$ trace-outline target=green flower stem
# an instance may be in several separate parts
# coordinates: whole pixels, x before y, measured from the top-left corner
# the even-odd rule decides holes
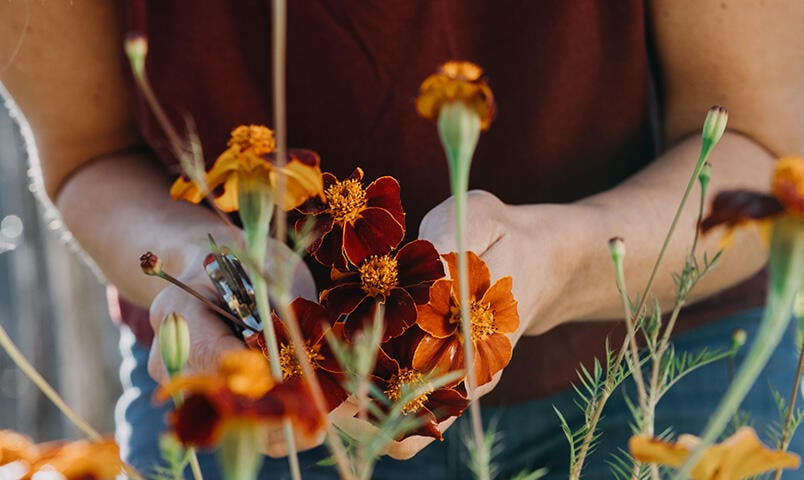
[[[228,480],[252,480],[256,479],[263,460],[263,448],[267,438],[267,429],[255,423],[241,423],[227,428],[223,435],[219,452],[223,473],[223,479]]]
[[[773,352],[779,343],[791,318],[793,303],[797,293],[801,287],[804,274],[804,221],[785,215],[776,220],[773,229],[769,267],[770,278],[767,303],[754,342],[734,380],[702,434],[700,445],[692,452],[674,478],[679,480],[687,477],[702,455],[705,448],[713,443],[720,435],[761,372]]]
[[[246,264],[254,289],[258,312],[263,326],[263,330],[271,371],[275,381],[279,382],[283,378],[275,329],[273,324],[270,307],[268,285],[261,269],[265,263],[267,252],[267,241],[269,237],[269,228],[274,207],[272,190],[256,180],[241,177],[239,184],[241,188],[239,195],[239,212],[243,225],[246,241],[246,249],[250,260]],[[286,419],[283,423],[283,431],[288,452],[288,459],[292,477],[296,480],[301,478],[297,452],[291,423]]]
[[[450,174],[450,180],[454,203],[458,273],[458,299],[460,307],[467,389],[470,400],[469,408],[477,461],[477,476],[482,480],[490,479],[489,462],[485,444],[479,403],[476,397],[476,380],[474,368],[474,346],[472,340],[471,317],[468,278],[467,253],[465,244],[466,234],[466,203],[470,166],[480,133],[480,119],[478,115],[461,102],[451,102],[442,106],[438,119],[438,131],[447,156]]]
[[[804,344],[799,343],[799,358],[790,399],[788,404],[786,417],[778,447],[779,451],[786,451],[789,445],[790,440],[793,433],[793,425],[794,409],[800,387],[802,371],[804,371]],[[780,480],[783,472],[782,467],[774,473],[774,480]]]

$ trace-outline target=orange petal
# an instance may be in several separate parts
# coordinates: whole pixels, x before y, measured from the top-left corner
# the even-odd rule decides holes
[[[196,185],[196,184],[188,180],[183,177],[179,177],[172,185],[170,191],[170,195],[172,199],[177,200],[182,199],[197,204],[203,200],[204,195]]]
[[[281,170],[275,167],[271,174],[271,184],[276,185],[280,173],[286,175],[285,196],[281,199],[276,201],[286,210],[291,210],[301,205],[308,199],[315,196],[322,197],[324,192],[322,174],[317,161],[318,156],[311,152],[315,157],[315,161],[311,163],[307,158],[306,153],[304,162],[295,157],[293,153],[289,156],[288,162]]]
[[[17,461],[22,461],[30,464],[38,454],[38,447],[33,443],[29,437],[10,430],[0,430],[0,465],[5,465]]]
[[[56,448],[42,456],[32,469],[34,471],[46,466],[60,473],[68,480],[89,478],[97,480],[111,480],[116,478],[120,475],[123,465],[119,453],[119,448],[113,440],[106,440],[96,443],[92,443],[85,441],[72,442]]]
[[[481,341],[475,341],[475,355],[474,364],[476,381],[478,385],[482,385],[491,381],[494,374],[495,374],[507,366],[512,356],[513,347],[510,340],[507,336],[500,334],[494,334]]]
[[[453,336],[443,339],[439,339],[426,334],[421,340],[415,350],[412,361],[413,368],[422,372],[444,372],[455,371],[463,369],[463,348],[458,336]]]
[[[444,338],[454,334],[457,328],[457,323],[451,322],[452,314],[451,309],[452,303],[451,298],[453,281],[445,279],[439,279],[430,288],[430,299],[428,304],[417,306],[417,324],[425,331],[431,335],[438,338]]]
[[[469,290],[470,298],[478,299],[481,298],[490,285],[490,273],[486,264],[478,255],[471,251],[467,251],[467,261],[469,281]],[[450,276],[453,280],[457,281],[458,277],[457,254],[455,251],[442,255],[447,264]]]
[[[500,279],[486,291],[482,298],[481,303],[486,303],[490,304],[494,312],[494,322],[495,330],[500,333],[514,333],[519,327],[519,316],[517,308],[517,304],[512,292],[512,277],[507,276]]]

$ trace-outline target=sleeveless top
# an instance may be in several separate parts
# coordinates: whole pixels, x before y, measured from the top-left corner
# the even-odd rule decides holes
[[[473,61],[484,69],[497,101],[498,114],[489,131],[482,134],[471,169],[470,188],[487,190],[509,204],[571,202],[612,187],[656,158],[659,109],[651,79],[650,43],[644,1],[550,0],[309,0],[287,2],[287,107],[289,148],[311,148],[321,155],[322,169],[343,178],[360,165],[369,180],[386,174],[400,181],[409,241],[416,237],[419,221],[428,210],[449,197],[447,165],[435,126],[417,116],[414,105],[420,82],[443,62],[452,59]],[[126,31],[145,33],[149,41],[147,68],[154,90],[176,126],[183,126],[189,115],[200,138],[209,166],[224,148],[231,128],[240,124],[272,124],[271,37],[270,1],[126,0]],[[624,333],[620,322],[568,323],[537,337],[522,337],[498,387],[484,399],[484,403],[510,403],[540,397],[568,388],[580,363],[602,356],[606,336],[617,343]],[[686,310],[677,328],[683,330],[734,311],[763,304],[761,279],[756,278]],[[132,99],[143,137],[166,166],[166,174],[179,175],[177,163],[166,147],[166,140],[141,97],[132,86]],[[123,317],[146,345],[151,335],[146,312],[122,301]]]

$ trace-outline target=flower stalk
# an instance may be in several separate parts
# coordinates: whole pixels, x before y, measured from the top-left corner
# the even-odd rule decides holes
[[[781,339],[791,317],[794,301],[804,279],[804,222],[799,218],[789,215],[784,215],[775,220],[771,241],[771,251],[769,265],[769,284],[767,304],[757,332],[755,340],[733,382],[703,432],[700,446],[693,451],[674,478],[677,479],[686,478],[703,454],[705,448],[716,440],[723,430],[756,380]]]
[[[454,199],[454,207],[458,272],[458,299],[460,308],[467,390],[470,401],[469,409],[473,436],[477,458],[478,476],[481,480],[490,478],[489,466],[490,462],[484,439],[480,408],[476,393],[476,386],[469,291],[469,277],[466,246],[466,226],[467,214],[466,207],[470,165],[479,137],[481,126],[481,120],[478,114],[464,103],[459,101],[445,103],[441,108],[437,123],[440,136],[448,160],[451,188]]]

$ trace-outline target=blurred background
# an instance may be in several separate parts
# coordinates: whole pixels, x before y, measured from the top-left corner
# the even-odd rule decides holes
[[[117,327],[112,324],[107,311],[106,292],[102,280],[81,257],[68,232],[64,230],[58,216],[41,198],[37,175],[35,152],[25,146],[33,144],[27,128],[14,114],[14,105],[0,96],[0,323],[26,357],[76,411],[101,433],[112,433],[114,403],[121,392],[117,371],[119,364]],[[66,438],[80,438],[80,434],[14,365],[6,352],[0,349],[0,429],[12,429],[29,435],[38,442]]]

